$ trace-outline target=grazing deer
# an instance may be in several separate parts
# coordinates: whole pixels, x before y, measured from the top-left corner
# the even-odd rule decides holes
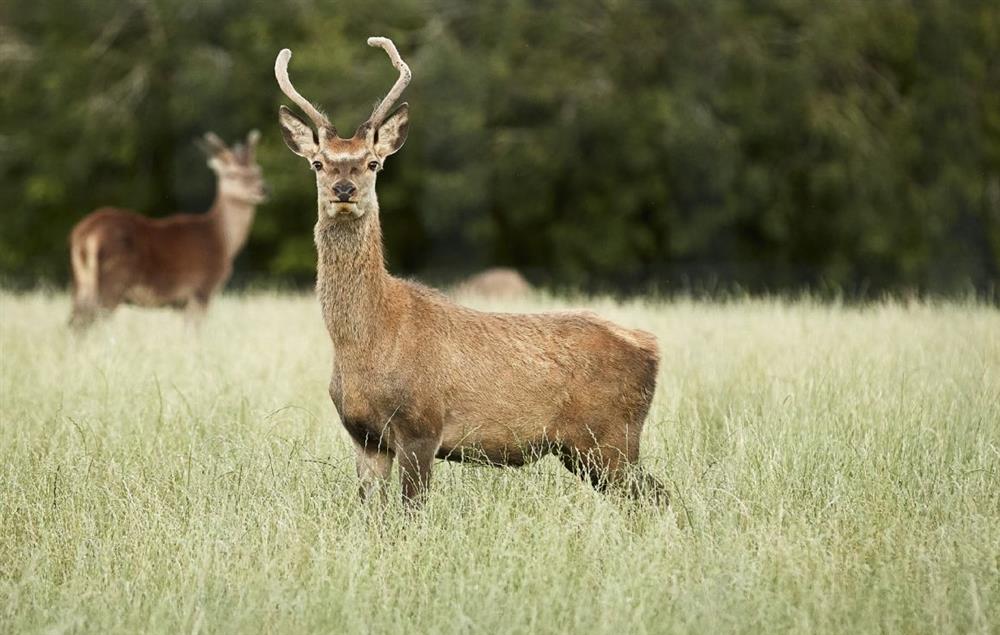
[[[158,219],[148,218],[127,210],[102,208],[88,215],[73,228],[70,238],[71,263],[73,275],[73,307],[70,324],[75,327],[89,326],[99,314],[110,313],[122,302],[145,306],[185,306],[191,316],[197,318],[204,312],[212,295],[224,284],[231,274],[233,260],[246,241],[257,206],[266,199],[266,187],[255,159],[259,133],[251,130],[245,143],[229,148],[214,133],[207,133],[200,145],[209,157],[208,164],[217,176],[217,194],[211,209],[204,214],[178,214]]]
[[[531,284],[515,269],[502,267],[494,267],[482,271],[470,276],[455,286],[452,290],[452,296],[475,296],[483,298],[511,300],[525,297],[533,291]]]
[[[480,312],[456,305],[432,289],[391,276],[385,268],[375,179],[388,156],[398,151],[407,137],[408,104],[389,112],[410,80],[410,70],[389,39],[372,37],[367,44],[384,49],[400,75],[388,94],[350,138],[341,138],[330,121],[294,88],[288,76],[289,49],[280,51],[274,68],[280,89],[310,117],[315,130],[283,105],[278,115],[285,142],[291,151],[307,160],[315,173],[319,215],[313,232],[318,253],[317,296],[336,353],[329,392],[343,425],[354,442],[362,500],[384,492],[394,458],[399,461],[404,504],[419,504],[428,487],[434,458],[518,466],[550,452],[572,470],[601,490],[615,485],[635,495],[651,495],[666,503],[666,490],[652,477],[633,467],[638,458],[640,435],[656,387],[658,347],[652,334],[618,326],[587,312],[524,315]]]

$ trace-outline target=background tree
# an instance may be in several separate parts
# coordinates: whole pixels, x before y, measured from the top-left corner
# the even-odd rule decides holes
[[[275,195],[259,214],[250,243],[237,265],[238,277],[309,282],[315,270],[310,228],[316,211],[309,173],[283,150],[275,123],[281,97],[272,75],[274,56],[285,45],[295,50],[295,81],[346,131],[362,120],[391,79],[391,70],[363,44],[369,33],[393,36],[416,72],[406,98],[413,104],[410,140],[379,182],[389,256],[395,270],[440,279],[491,264],[513,265],[546,282],[612,288],[713,279],[769,289],[813,285],[872,289],[916,287],[945,291],[994,284],[1000,271],[1000,6],[990,2],[906,1],[819,4],[802,0],[499,1],[418,0],[344,1],[127,0],[114,3],[7,0],[0,21],[0,215],[0,273],[13,282],[67,279],[66,235],[75,221],[100,204],[130,207],[153,215],[208,207],[213,179],[191,141],[207,129],[232,139],[257,126],[264,134],[260,158]]]

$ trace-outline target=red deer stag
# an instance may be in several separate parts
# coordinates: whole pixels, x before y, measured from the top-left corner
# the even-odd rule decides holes
[[[342,423],[355,444],[361,499],[384,495],[393,460],[399,460],[403,503],[419,505],[428,489],[433,459],[473,460],[496,465],[518,466],[548,453],[556,454],[568,468],[601,490],[613,485],[636,496],[649,496],[666,503],[666,491],[658,481],[637,469],[640,435],[654,393],[659,355],[653,334],[627,329],[585,312],[525,315],[478,312],[455,304],[435,290],[390,275],[385,267],[375,182],[386,158],[399,150],[408,135],[408,105],[390,111],[411,78],[410,70],[389,39],[372,37],[367,44],[384,49],[400,75],[390,91],[351,138],[341,138],[329,120],[294,88],[287,74],[291,51],[281,50],[274,67],[280,89],[311,118],[314,129],[283,105],[279,111],[280,124],[288,149],[307,160],[315,173],[319,215],[313,232],[318,253],[317,294],[336,355],[329,392]]]
[[[204,214],[177,214],[159,219],[151,219],[126,210],[101,207],[75,225],[70,238],[71,263],[73,275],[73,307],[70,324],[76,327],[88,326],[101,314],[111,313],[122,302],[145,306],[169,306],[186,307],[192,317],[200,317],[214,292],[224,284],[231,274],[233,260],[246,241],[257,206],[266,199],[266,187],[254,155],[260,133],[251,130],[245,143],[229,148],[214,133],[207,133],[200,145],[209,157],[208,164],[217,176],[217,194],[211,209]]]

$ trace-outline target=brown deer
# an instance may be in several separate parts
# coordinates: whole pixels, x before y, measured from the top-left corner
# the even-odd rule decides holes
[[[434,459],[481,461],[488,464],[518,466],[551,452],[573,471],[601,490],[611,486],[666,502],[666,491],[658,481],[637,469],[640,435],[654,393],[659,355],[653,334],[621,327],[590,313],[574,312],[526,315],[479,312],[457,305],[432,289],[390,275],[385,267],[375,182],[386,158],[399,150],[407,137],[408,107],[405,103],[389,113],[411,78],[410,70],[388,38],[369,38],[368,45],[383,48],[400,75],[388,94],[350,138],[341,138],[330,121],[294,88],[288,76],[289,49],[280,51],[274,69],[281,90],[310,117],[315,130],[283,105],[279,111],[280,124],[288,149],[307,160],[315,173],[319,215],[313,232],[318,253],[317,294],[336,355],[329,390],[340,420],[354,441],[362,500],[384,492],[394,458],[399,460],[403,502],[418,505],[427,489]]]
[[[463,297],[472,296],[500,300],[512,300],[527,297],[533,290],[532,285],[515,269],[503,267],[492,267],[484,270],[470,276],[453,287],[451,295],[455,297]]]
[[[70,324],[75,327],[87,327],[100,315],[109,313],[122,303],[150,306],[185,307],[192,318],[198,318],[206,309],[211,297],[230,277],[233,260],[247,239],[257,206],[266,199],[266,187],[254,156],[260,133],[251,130],[244,144],[228,147],[214,133],[207,133],[200,145],[209,157],[208,164],[217,176],[217,194],[211,209],[204,214],[177,214],[158,219],[148,218],[127,210],[106,207],[92,212],[73,228],[70,238],[71,263],[73,275],[73,306]]]

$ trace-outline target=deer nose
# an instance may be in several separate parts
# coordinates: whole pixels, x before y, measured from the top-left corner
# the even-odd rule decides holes
[[[356,191],[356,188],[350,181],[342,180],[335,183],[332,188],[335,195],[340,201],[344,202],[349,201],[351,197]]]

